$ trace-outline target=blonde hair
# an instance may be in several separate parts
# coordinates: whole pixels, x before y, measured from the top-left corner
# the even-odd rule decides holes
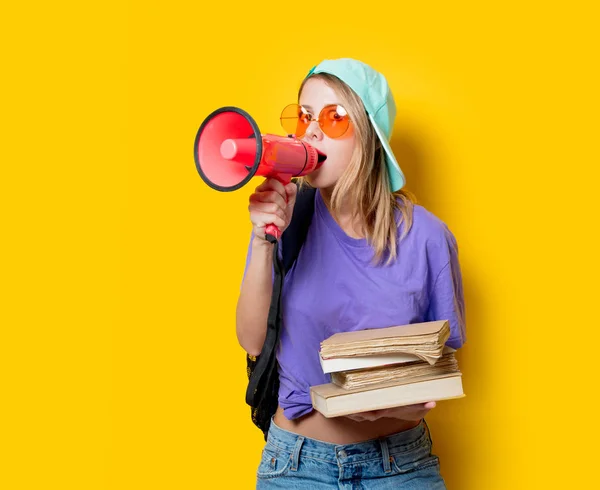
[[[410,230],[413,220],[413,208],[417,198],[410,191],[402,189],[395,192],[390,192],[390,183],[385,161],[385,152],[360,99],[357,94],[338,78],[329,74],[321,73],[309,77],[303,81],[298,93],[298,99],[306,82],[310,78],[321,79],[337,92],[344,107],[349,113],[357,140],[356,148],[346,169],[334,187],[329,204],[334,216],[341,207],[344,198],[349,198],[351,202],[357,203],[352,220],[359,218],[365,238],[375,251],[374,261],[380,264],[387,254],[386,266],[397,259],[397,246]],[[398,227],[404,222],[405,226],[401,237],[397,240]],[[396,223],[395,210],[400,210],[400,217]],[[301,186],[306,183],[302,178]]]

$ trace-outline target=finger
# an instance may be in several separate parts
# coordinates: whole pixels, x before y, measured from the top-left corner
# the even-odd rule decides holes
[[[378,418],[388,417],[394,414],[394,409],[382,409],[375,412]]]
[[[367,411],[359,413],[361,418],[362,418],[362,421],[373,421],[379,419],[380,417],[379,411]]]
[[[286,212],[290,217],[292,213],[295,206],[295,204],[297,196],[297,187],[294,183],[293,185],[292,183],[293,187],[286,187],[287,197],[286,210]]]
[[[382,411],[380,410],[376,411],[372,410],[370,411],[368,411],[360,412],[360,415],[364,417],[370,417]]]
[[[364,418],[365,421],[374,421],[380,419],[378,418],[382,418],[379,415],[375,414],[367,414],[369,415],[365,415]]]
[[[270,224],[275,224],[279,229],[285,228],[286,224],[284,219],[277,215],[267,213],[253,212],[251,215],[251,221],[255,227],[264,227]]]
[[[426,416],[429,411],[430,411],[432,407],[431,406],[429,401],[426,405],[425,403],[422,409],[418,410],[414,410],[408,413],[407,416],[411,418],[413,420],[418,420]]]
[[[288,202],[295,200],[297,194],[298,186],[293,181],[285,186],[285,189],[287,197]]]
[[[405,420],[419,420],[425,416],[429,410],[429,408],[425,408],[425,404],[418,404],[412,405],[402,406],[394,408],[389,409],[381,410],[378,417],[384,417],[397,418]]]
[[[430,402],[419,404],[410,407],[413,408],[415,412],[423,412],[423,411],[427,412],[436,406],[436,401],[431,401],[433,402]]]
[[[406,411],[417,412],[418,412],[422,411],[427,408],[425,407],[426,403],[419,403],[421,404],[407,405],[400,408],[404,410]]]
[[[347,415],[346,417],[356,422],[360,422],[364,421],[364,419],[361,415],[355,414],[351,414],[353,415]]]
[[[279,217],[284,220],[286,219],[286,215],[284,210],[275,203],[252,203],[247,207],[251,214],[268,214],[275,215]]]
[[[286,195],[285,187],[278,179],[268,178],[261,184],[256,188],[256,192],[260,192],[269,190],[273,190],[277,192],[285,199]]]
[[[270,203],[274,203],[283,209],[285,209],[287,205],[286,199],[283,198],[278,192],[271,190],[267,191],[257,192],[250,196],[249,201],[251,203],[261,202]]]

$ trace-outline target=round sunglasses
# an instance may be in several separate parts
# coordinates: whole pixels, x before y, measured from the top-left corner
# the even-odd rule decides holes
[[[345,134],[349,127],[350,123],[350,119],[346,110],[340,104],[331,104],[324,107],[320,112],[317,119],[305,108],[298,104],[290,104],[283,109],[280,117],[281,125],[287,134],[292,134],[299,138],[305,135],[307,129],[312,121],[317,121],[322,132],[330,138],[338,138]]]

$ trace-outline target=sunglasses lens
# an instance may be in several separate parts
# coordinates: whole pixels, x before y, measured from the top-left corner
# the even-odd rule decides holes
[[[298,137],[303,136],[308,126],[306,116],[305,118],[300,105],[296,104],[291,104],[283,109],[280,119],[282,127],[287,134],[292,134]]]
[[[331,138],[337,138],[343,135],[347,130],[349,126],[349,117],[347,111],[342,106],[336,105],[332,105],[324,108],[321,112],[319,118],[323,132]]]
[[[343,135],[348,129],[350,123],[350,119],[346,110],[341,105],[330,105],[323,108],[320,113],[318,119],[321,130],[330,138],[337,138]],[[304,109],[299,104],[290,104],[283,109],[280,117],[281,125],[287,134],[292,134],[299,138],[304,136],[309,125],[314,118]]]

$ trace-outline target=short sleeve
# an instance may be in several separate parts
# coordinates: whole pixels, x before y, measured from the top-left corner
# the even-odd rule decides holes
[[[450,327],[450,335],[446,345],[455,349],[460,348],[466,341],[465,307],[464,302],[462,275],[459,262],[457,243],[452,233],[446,227],[445,231],[446,243],[443,253],[447,255],[446,263],[437,274],[430,290],[429,306],[425,321],[448,320]]]

